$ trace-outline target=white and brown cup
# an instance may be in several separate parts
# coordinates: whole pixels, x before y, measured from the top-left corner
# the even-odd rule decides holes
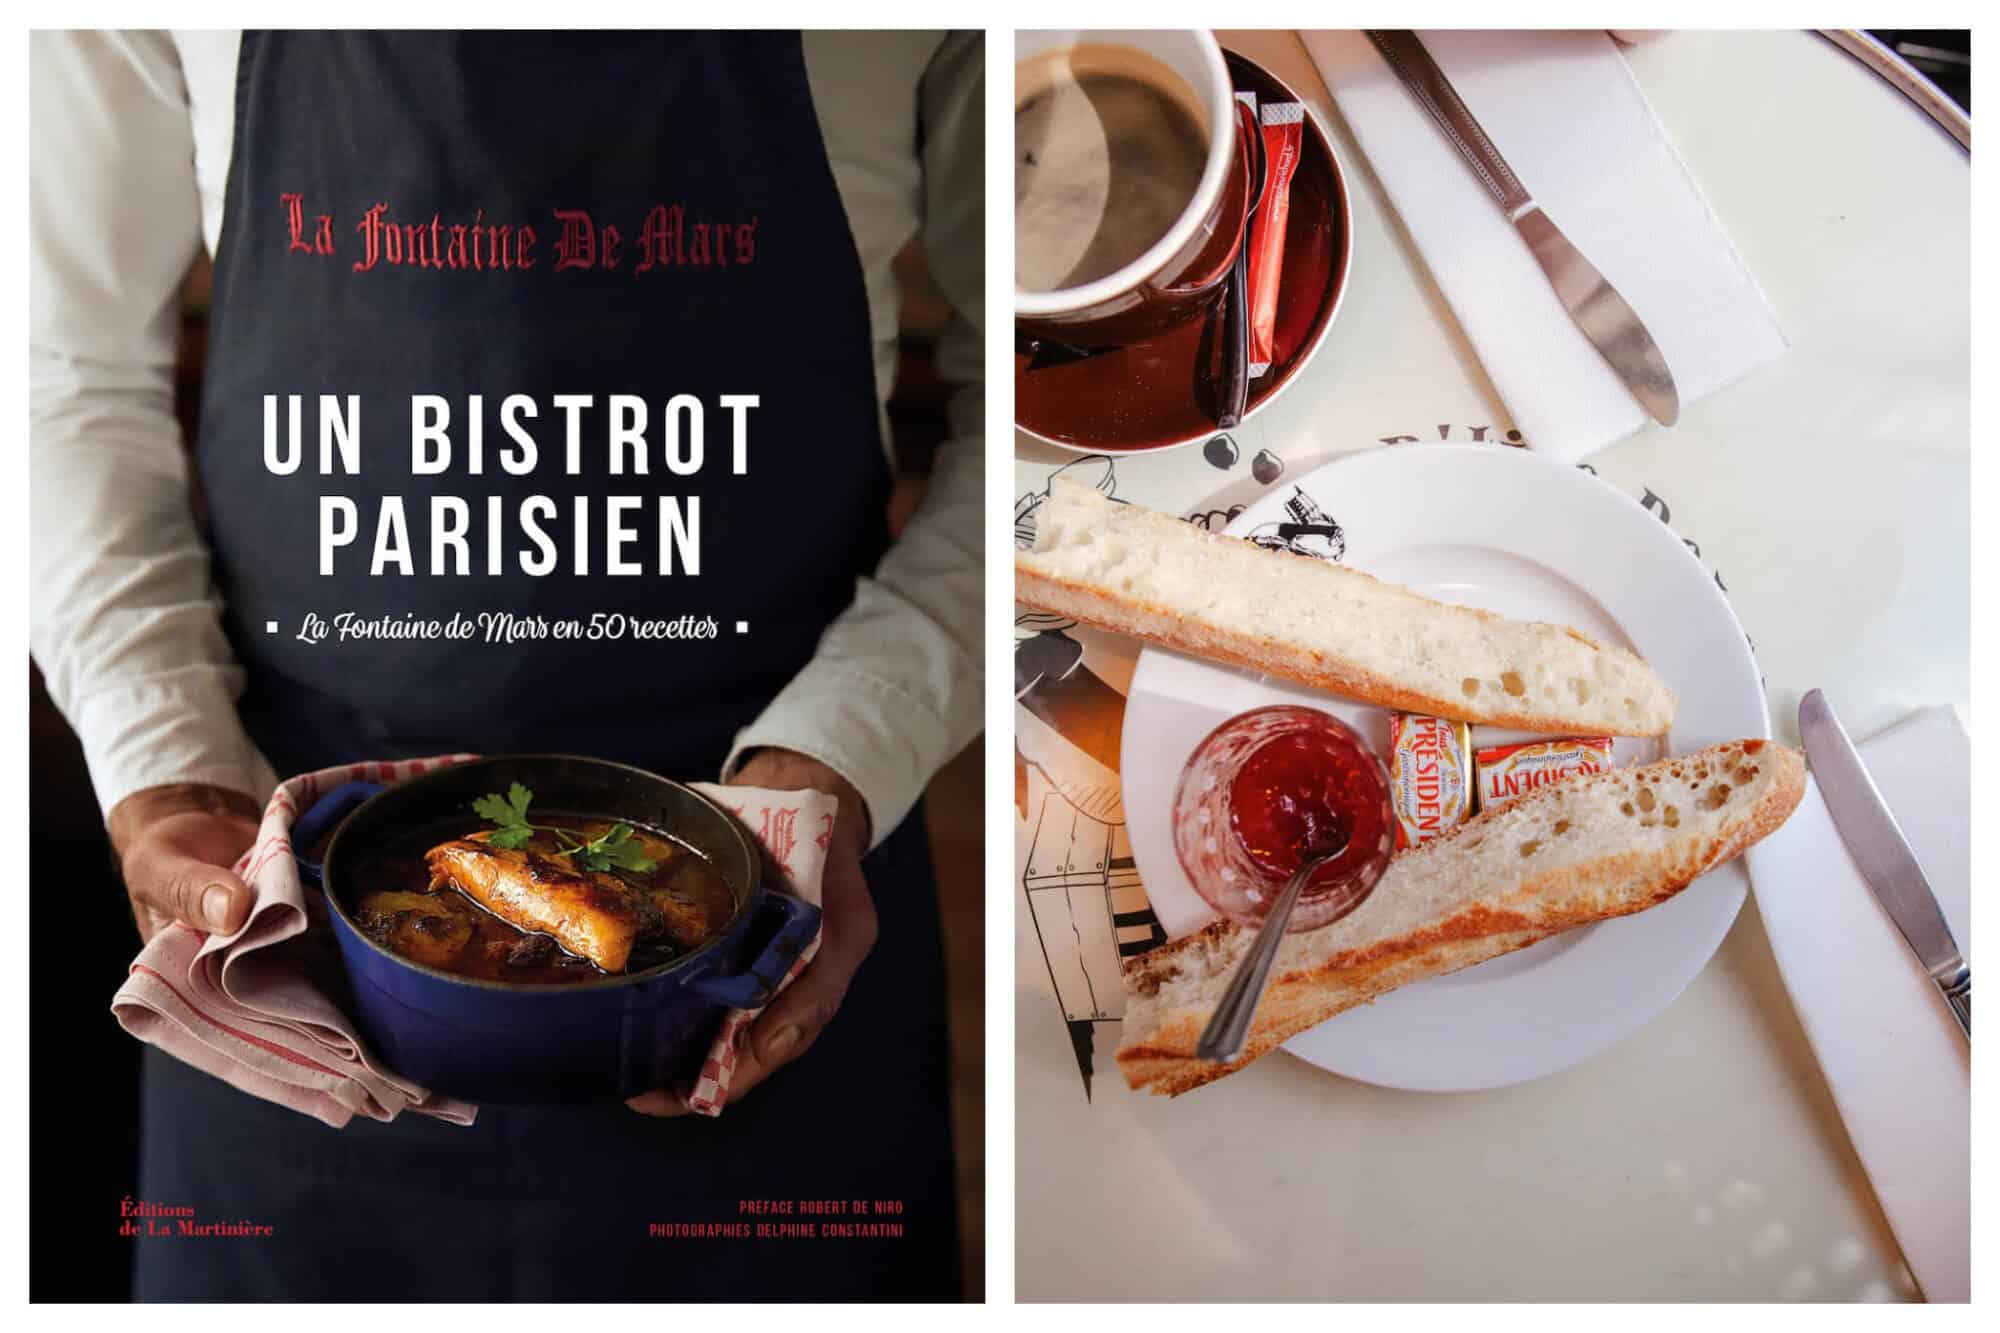
[[[1230,80],[1220,47],[1207,31],[1062,31],[1016,33],[1016,272],[1014,312],[1020,330],[1076,347],[1122,346],[1145,340],[1204,310],[1217,298],[1244,236],[1249,191],[1248,156],[1241,141]]]

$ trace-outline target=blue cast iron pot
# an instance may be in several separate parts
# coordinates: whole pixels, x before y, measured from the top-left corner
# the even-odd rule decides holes
[[[328,792],[295,823],[292,840],[304,878],[323,887],[362,1036],[392,1070],[432,1089],[478,1103],[570,1104],[626,1098],[687,1079],[697,1070],[725,1009],[765,1005],[818,928],[819,908],[764,886],[760,850],[731,814],[685,785],[630,766],[571,755],[486,757],[388,786],[354,782]],[[623,820],[670,834],[708,858],[725,879],[738,905],[728,925],[699,949],[645,971],[560,985],[525,985],[469,979],[412,962],[367,938],[349,914],[361,886],[352,880],[369,853],[421,826],[456,818],[472,828],[471,801],[516,782],[533,790],[537,808]],[[331,827],[333,835],[317,865],[306,856]]]

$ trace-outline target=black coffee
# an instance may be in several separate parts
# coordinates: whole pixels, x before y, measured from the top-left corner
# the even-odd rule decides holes
[[[1051,291],[1082,285],[1115,272],[1138,258],[1164,236],[1194,198],[1206,163],[1208,141],[1202,120],[1188,108],[1192,98],[1175,74],[1139,52],[1119,48],[1107,59],[1079,59],[1081,50],[1050,53],[1017,72],[1017,86],[1041,86],[1016,108],[1016,284],[1026,291]],[[1054,60],[1061,68],[1032,68]]]

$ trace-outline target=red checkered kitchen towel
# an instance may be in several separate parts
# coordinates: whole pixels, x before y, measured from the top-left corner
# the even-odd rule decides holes
[[[328,997],[328,970],[340,965],[321,902],[303,888],[288,838],[294,820],[325,792],[352,780],[392,783],[477,756],[454,755],[427,759],[339,766],[296,777],[280,785],[266,806],[256,842],[234,868],[256,895],[248,919],[234,936],[222,937],[177,924],[160,931],[140,952],[113,1001],[113,1014],[128,1033],[245,1091],[342,1128],[356,1114],[387,1121],[408,1110],[463,1125],[473,1122],[477,1106],[432,1092],[398,1075],[367,1049],[352,1023]],[[692,784],[732,812],[761,840],[796,895],[817,905],[836,799],[824,793]],[[682,1094],[690,1110],[713,1117],[725,1106],[742,1036],[759,1010],[730,1010],[723,1020],[697,1078]],[[816,934],[783,982],[788,986],[816,953],[820,940]]]

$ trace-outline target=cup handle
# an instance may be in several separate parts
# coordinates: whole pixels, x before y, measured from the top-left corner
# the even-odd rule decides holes
[[[290,836],[295,861],[302,879],[316,888],[321,886],[322,863],[307,857],[305,850],[314,846],[354,809],[384,789],[384,784],[366,781],[351,781],[334,788],[324,794],[293,823]]]
[[[725,975],[712,974],[692,981],[690,989],[717,1004],[740,1009],[758,1009],[768,1004],[818,930],[822,915],[820,907],[762,886],[752,907],[752,931],[769,918],[777,917],[777,928],[744,972]]]

